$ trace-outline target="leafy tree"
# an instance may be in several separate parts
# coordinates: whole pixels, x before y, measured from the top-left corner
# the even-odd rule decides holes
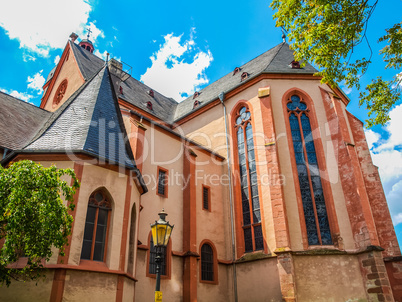
[[[68,210],[74,210],[73,197],[79,185],[73,169],[58,169],[54,166],[47,168],[31,161],[25,160],[13,163],[9,168],[0,167],[0,283],[8,286],[13,279],[18,280],[39,279],[43,274],[42,268],[45,261],[49,260],[52,255],[52,246],[59,248],[62,255],[70,233],[73,219]],[[21,257],[27,257],[27,265],[21,269],[13,268],[13,264]],[[65,175],[70,176],[73,180],[72,186],[68,185],[66,181],[61,178]],[[61,194],[68,203],[68,207],[64,205]],[[2,247],[1,242],[5,243]]]
[[[344,82],[347,87],[360,89],[359,79],[367,70],[371,62],[372,52],[366,33],[369,20],[375,9],[379,0],[272,0],[271,7],[277,11],[274,15],[277,26],[282,27],[289,32],[289,39],[294,42],[290,46],[296,51],[296,60],[307,60],[319,69],[318,75],[322,76],[322,82],[334,87],[337,83]],[[380,124],[384,125],[389,119],[389,112],[393,105],[400,99],[401,89],[402,73],[395,73],[393,80],[386,81],[380,76],[372,80],[370,84],[360,92],[359,105],[365,105],[369,112],[368,126]],[[402,23],[398,23],[391,28],[385,30],[385,35],[380,38],[378,42],[387,42],[387,44],[380,52],[383,56],[383,60],[387,63],[386,68],[400,69],[402,65]],[[363,56],[358,46],[366,44],[371,55],[367,58]]]

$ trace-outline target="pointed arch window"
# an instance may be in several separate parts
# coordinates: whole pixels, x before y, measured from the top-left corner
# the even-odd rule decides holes
[[[238,110],[235,122],[235,127],[237,135],[237,148],[239,160],[239,166],[241,197],[242,219],[242,226],[244,238],[245,252],[250,252],[264,249],[263,236],[261,222],[261,217],[257,176],[253,137],[253,132],[251,122],[251,114],[248,108],[244,106]]]
[[[307,231],[308,245],[333,245],[328,218],[324,196],[314,143],[309,116],[309,110],[305,102],[297,95],[292,95],[287,103],[287,107],[295,157],[296,164],[305,221]]]
[[[89,200],[85,225],[83,242],[81,255],[81,259],[97,261],[105,261],[106,255],[106,250],[108,234],[108,228],[110,223],[111,207],[111,202],[103,190],[97,190],[91,194]]]

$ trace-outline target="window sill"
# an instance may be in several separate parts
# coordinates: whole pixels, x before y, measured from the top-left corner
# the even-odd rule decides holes
[[[218,281],[212,281],[200,280],[199,282],[204,284],[217,285],[219,284]]]
[[[89,260],[82,260],[81,258],[79,266],[82,267],[94,269],[98,268],[102,269],[106,268],[107,270],[108,268],[105,262]]]
[[[157,279],[156,278],[156,274],[150,274],[148,272],[146,276],[149,278]],[[162,278],[160,279],[166,279],[170,280],[171,278],[170,276],[164,275],[159,276]]]

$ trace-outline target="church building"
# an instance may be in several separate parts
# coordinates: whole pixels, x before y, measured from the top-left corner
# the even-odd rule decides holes
[[[40,108],[0,92],[0,159],[4,167],[22,159],[30,159],[43,165],[74,169],[81,185],[75,196],[74,223],[64,257],[56,250],[46,265],[46,279],[38,282],[12,282],[11,286],[0,288],[0,301],[153,301],[156,281],[155,249],[150,227],[162,209],[168,214],[167,219],[174,227],[161,264],[161,289],[164,301],[229,301],[233,302],[286,301],[402,301],[402,257],[377,168],[372,162],[362,123],[346,109],[350,100],[341,90],[321,83],[313,65],[297,63],[288,44],[283,42],[229,73],[181,102],[165,96],[132,77],[118,60],[112,59],[102,60],[93,54],[94,45],[88,38],[78,42],[77,35],[72,34],[57,65],[50,73],[44,85]]]

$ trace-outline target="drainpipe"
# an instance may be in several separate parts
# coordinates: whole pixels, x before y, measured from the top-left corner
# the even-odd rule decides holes
[[[230,208],[231,230],[232,250],[233,272],[233,280],[234,294],[235,302],[238,302],[237,285],[236,265],[235,262],[236,258],[235,249],[235,241],[234,218],[234,208],[233,204],[232,181],[232,176],[230,162],[230,149],[228,128],[226,107],[224,103],[225,94],[222,91],[219,95],[219,99],[223,107],[224,112],[225,130],[226,137],[227,157],[227,164],[229,184],[229,196]]]

